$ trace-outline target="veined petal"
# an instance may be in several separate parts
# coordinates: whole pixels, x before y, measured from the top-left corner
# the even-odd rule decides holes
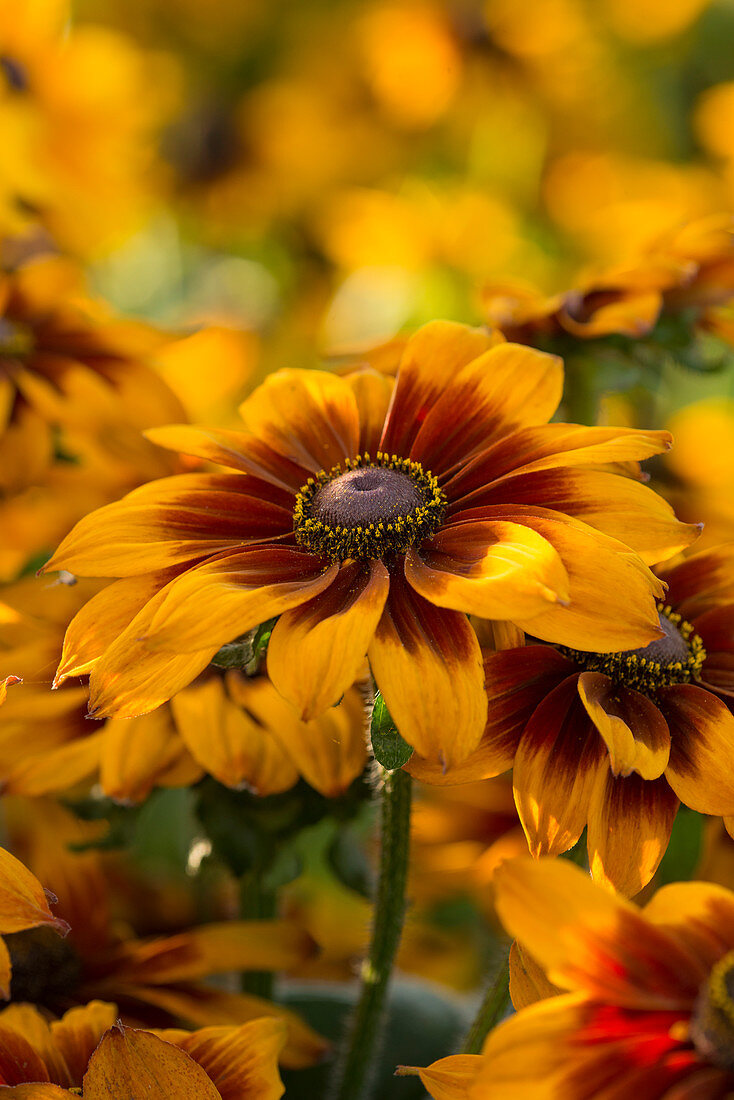
[[[604,1003],[636,1009],[667,1010],[677,1008],[689,1010],[707,973],[705,966],[676,939],[648,921],[638,909],[618,895],[599,887],[579,868],[565,860],[541,860],[517,859],[503,863],[495,874],[496,908],[506,929],[530,951],[545,970],[550,981],[564,988],[581,990]]]
[[[455,471],[442,486],[451,502],[468,506],[472,495],[503,476],[559,467],[600,466],[644,459],[670,448],[672,441],[670,433],[662,431],[642,431],[630,428],[594,427],[555,423],[534,427],[522,428],[502,438]]]
[[[734,602],[734,543],[726,543],[699,552],[688,557],[670,569],[662,568],[661,575],[669,586],[669,601],[689,622],[708,611]]]
[[[413,443],[432,406],[458,370],[492,347],[494,340],[486,331],[453,322],[433,321],[423,326],[408,339],[400,364],[397,379],[380,444],[380,450],[387,453],[408,456]]]
[[[237,1028],[224,1027],[200,1029],[192,1033],[177,1031],[164,1031],[158,1034],[185,1052],[204,1069],[218,1090],[222,1100],[279,1100],[285,1091],[278,1072],[278,1059],[286,1040],[287,1030],[285,1022],[272,1017],[252,1021]]]
[[[325,371],[289,369],[270,374],[239,408],[246,430],[265,442],[272,450],[313,473],[323,469],[327,470],[358,453],[360,430],[359,412],[353,391],[344,379]]]
[[[356,679],[384,609],[390,584],[389,573],[380,560],[366,562],[347,562],[341,565],[337,576],[325,591],[282,615],[274,627],[268,646],[267,663],[268,673],[274,685],[295,707],[303,721],[307,721],[335,704]]]
[[[594,880],[627,896],[634,896],[651,880],[666,850],[679,802],[664,777],[648,781],[635,773],[623,778],[616,776],[607,768],[599,773],[590,804],[587,840],[590,868]]]
[[[643,780],[654,780],[663,774],[670,756],[670,732],[664,718],[652,701],[640,693],[615,684],[610,678],[602,673],[585,671],[578,678],[578,692],[586,711],[609,749],[611,772],[618,776],[628,776],[633,772],[639,773]]]
[[[459,1054],[443,1058],[424,1068],[418,1067],[398,1066],[395,1075],[399,1077],[418,1076],[429,1095],[435,1100],[468,1100],[470,1087],[476,1079],[482,1063],[481,1055],[463,1055]]]
[[[711,609],[696,617],[693,622],[694,631],[701,637],[706,653],[706,658],[701,673],[703,682],[717,691],[730,696],[734,695],[734,601]]]
[[[169,708],[161,708],[153,713],[130,719],[112,719],[105,724],[101,749],[100,783],[107,797],[126,802],[139,802],[146,798],[156,784],[160,776],[164,775],[185,749],[175,728]]]
[[[244,697],[239,706],[233,686],[239,681],[230,673],[226,679],[231,688],[229,694],[220,676],[215,675],[189,686],[175,695],[170,704],[181,737],[194,757],[207,772],[226,785],[235,788],[245,786],[261,796],[279,793],[289,789],[297,783],[298,773],[285,752],[259,717],[257,709],[258,701],[264,691],[274,695],[276,690],[263,678],[247,683],[243,690]]]
[[[559,358],[519,344],[503,343],[486,350],[458,372],[447,376],[444,387],[428,412],[411,446],[410,456],[438,476],[479,448],[486,448],[487,440],[521,426],[546,423],[556,411],[563,391],[563,364]]]
[[[606,766],[604,745],[581,705],[576,688],[577,676],[571,675],[560,683],[535,710],[520,739],[513,768],[515,800],[531,853],[535,856],[560,854],[573,846],[579,838],[586,824],[592,791],[600,768]]]
[[[465,758],[478,744],[486,721],[487,703],[484,691],[484,674],[478,641],[465,616],[455,612],[439,609],[421,597],[396,571],[391,575],[389,596],[368,653],[375,679],[401,735],[423,756],[438,761],[447,768]]]
[[[262,478],[269,483],[294,494],[308,479],[310,468],[292,460],[274,450],[254,434],[217,428],[201,428],[188,425],[173,425],[164,427],[149,429],[144,433],[150,440],[160,446]]]
[[[658,694],[660,708],[668,723],[671,733],[671,748],[670,761],[665,773],[670,785],[684,804],[701,813],[724,815],[734,813],[734,716],[716,696],[693,684],[679,684],[659,689]]]
[[[131,576],[179,565],[254,541],[263,541],[289,533],[292,528],[292,513],[268,497],[262,482],[242,476],[231,480],[240,487],[218,488],[216,480],[201,474],[195,488],[180,490],[174,483],[179,479],[161,479],[143,487],[145,493],[131,493],[120,501],[104,506],[81,519],[42,569],[46,572],[62,568],[83,575],[119,577]]]
[[[88,1100],[119,1100],[123,1096],[128,1100],[170,1100],[175,1097],[179,1100],[221,1100],[220,1094],[204,1070],[183,1051],[148,1032],[117,1025],[105,1034],[91,1059],[83,1081],[83,1091]]]
[[[0,934],[8,934],[46,923],[64,936],[69,930],[69,925],[62,919],[54,916],[49,907],[49,898],[38,880],[21,862],[4,849],[0,848]],[[52,901],[57,901],[51,894]]]
[[[542,1000],[562,994],[562,990],[549,981],[543,969],[534,957],[515,940],[511,945],[509,960],[509,987],[512,1003],[516,1011]]]
[[[51,1021],[49,1025],[52,1038],[66,1065],[72,1083],[81,1081],[90,1058],[104,1033],[113,1026],[118,1014],[116,1005],[99,1001],[92,1001],[83,1006],[73,1008],[66,1012],[61,1019]]]
[[[618,540],[638,553],[647,565],[662,561],[690,545],[700,534],[699,525],[680,523],[670,505],[656,492],[635,480],[602,471],[579,468],[569,469],[558,467],[505,477],[475,495],[474,503],[538,506],[569,515]]]
[[[446,525],[417,550],[409,548],[405,561],[405,575],[413,588],[434,604],[490,619],[510,619],[529,618],[544,611],[550,604],[569,602],[569,585],[567,572],[555,548],[544,538],[529,527],[503,520]]]
[[[360,416],[359,454],[369,453],[374,456],[378,451],[383,428],[394,386],[394,379],[371,369],[361,369],[347,375],[345,380],[354,393]]]
[[[275,545],[259,547],[225,555],[190,570],[168,585],[141,633],[135,619],[129,629],[137,629],[144,643],[151,649],[164,649],[178,653],[198,651],[209,645],[221,646],[269,618],[306,602],[330,586],[338,574],[338,566],[307,552]]]

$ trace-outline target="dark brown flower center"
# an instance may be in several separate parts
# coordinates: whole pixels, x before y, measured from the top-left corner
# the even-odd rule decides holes
[[[617,653],[594,653],[572,650],[559,646],[561,651],[587,670],[602,672],[621,685],[653,695],[659,687],[679,683],[686,683],[700,679],[700,673],[706,654],[701,638],[695,633],[692,626],[670,607],[658,604],[659,623],[666,636],[655,640],[644,647]]]
[[[298,543],[313,551],[338,560],[349,558],[381,558],[387,555],[403,553],[409,546],[435,533],[442,520],[447,502],[435,478],[418,463],[378,453],[374,462],[368,453],[345,461],[346,469],[339,465],[310,479],[297,495],[294,513],[294,530]]]
[[[691,1038],[698,1052],[711,1063],[723,1069],[734,1070],[734,951],[730,951],[716,963],[700,991],[691,1021],[690,1032]]]
[[[79,956],[67,939],[61,937],[51,928],[41,926],[3,936],[10,955],[12,967],[11,990],[11,1000],[17,1002],[23,1001],[44,1006],[54,1010],[61,1004],[67,1003],[82,974]]]

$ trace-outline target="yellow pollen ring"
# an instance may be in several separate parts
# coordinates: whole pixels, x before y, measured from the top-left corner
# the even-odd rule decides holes
[[[442,522],[447,502],[436,478],[419,463],[378,451],[374,459],[366,452],[309,478],[296,495],[293,517],[296,541],[305,548],[336,560],[355,559],[379,559],[387,555],[404,553],[410,546],[434,534]],[[338,509],[340,483],[347,491],[347,478],[358,470],[392,471],[395,476],[396,495],[399,500],[406,498],[406,486],[413,505],[408,510],[379,517],[369,523],[351,522],[348,491],[342,503],[345,522],[331,522],[317,514],[320,504],[319,492],[326,487],[333,487],[332,498],[336,496]],[[390,495],[390,478],[381,477],[379,487],[383,498]]]
[[[586,670],[602,672],[616,683],[652,695],[660,687],[699,680],[706,653],[700,636],[696,634],[691,624],[669,606],[658,603],[657,608],[662,626],[670,624],[667,634],[674,639],[681,652],[681,659],[659,659],[655,641],[641,650],[612,653],[594,653],[572,650],[559,645],[559,649]]]

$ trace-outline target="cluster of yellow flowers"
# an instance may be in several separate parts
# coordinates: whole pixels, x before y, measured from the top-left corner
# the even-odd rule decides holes
[[[718,40],[734,33],[729,5],[708,0],[528,0],[365,0],[304,4],[123,0],[0,2],[0,531],[0,1052],[0,1099],[277,1100],[278,1096],[458,1100],[718,1100],[734,1092],[734,239],[731,125],[734,73]],[[672,109],[660,66],[677,61],[686,108]],[[497,974],[469,1027],[486,970]]]

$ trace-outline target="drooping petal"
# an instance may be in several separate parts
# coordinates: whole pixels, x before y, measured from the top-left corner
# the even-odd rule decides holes
[[[635,480],[596,470],[557,467],[505,477],[475,494],[473,504],[494,504],[538,506],[570,515],[635,550],[647,565],[662,561],[690,545],[699,536],[699,525],[681,523],[668,503],[656,492]]]
[[[550,981],[564,988],[581,990],[604,1003],[632,1008],[659,1010],[690,1009],[707,971],[704,964],[678,941],[646,919],[634,905],[594,884],[583,871],[565,860],[514,860],[505,862],[495,874],[496,904],[503,926],[529,950],[545,970]]]
[[[303,721],[307,721],[335,704],[356,679],[383,611],[390,584],[389,573],[381,561],[348,562],[341,565],[338,575],[328,588],[307,602],[281,615],[272,632],[268,647],[267,661],[268,673],[274,685],[295,707]]]
[[[576,844],[586,824],[592,792],[599,770],[606,765],[606,748],[579,701],[575,675],[568,677],[552,691],[534,711],[520,739],[514,763],[513,776],[516,803],[531,853],[535,856],[560,854]]]
[[[0,1082],[7,1085],[16,1085],[26,1082],[30,1079],[37,1082],[50,1082],[51,1078],[41,1053],[34,1049],[31,1039],[15,1028],[4,1026],[0,1016]],[[37,1011],[31,1006],[23,1006],[30,1008],[33,1014]]]
[[[16,758],[15,766],[4,772],[2,782],[4,793],[35,797],[68,790],[94,774],[99,766],[105,735],[92,728],[87,735],[31,754],[23,758]]]
[[[484,691],[484,674],[478,641],[465,616],[438,608],[424,599],[396,571],[391,575],[389,596],[368,653],[375,679],[400,733],[422,756],[438,761],[447,768],[465,758],[479,742],[486,721],[487,703]]]
[[[561,681],[574,672],[574,665],[551,646],[527,646],[485,655],[485,687],[488,700],[488,709],[486,727],[479,745],[465,760],[445,770],[439,762],[425,760],[416,752],[406,768],[413,777],[430,784],[452,785],[495,776],[512,767],[519,742],[526,725],[537,706]]]
[[[34,875],[17,859],[4,849],[0,848],[0,934],[7,934],[44,924],[48,924],[63,936],[68,932],[70,926],[63,920],[54,916],[49,907],[49,896]],[[51,894],[51,901],[56,901]]]
[[[91,1001],[85,1005],[71,1009],[60,1019],[51,1021],[49,1025],[54,1044],[58,1049],[69,1072],[70,1083],[81,1082],[90,1058],[104,1033],[114,1025],[117,1015],[116,1005],[99,1001]]]
[[[547,540],[529,527],[503,520],[446,525],[418,549],[409,548],[405,561],[405,574],[412,587],[432,603],[488,619],[527,619],[539,614],[555,603],[567,603],[570,597],[568,575],[559,554]]]
[[[492,347],[493,339],[486,331],[453,322],[433,321],[423,326],[408,339],[400,364],[397,379],[380,444],[380,451],[407,457],[420,428],[438,397],[460,369]]]
[[[651,700],[639,692],[617,685],[604,673],[585,671],[578,678],[578,692],[586,711],[609,749],[611,771],[614,775],[628,776],[633,772],[639,773],[643,780],[654,780],[663,774],[670,756],[670,732],[663,716]]]
[[[516,1011],[542,1000],[559,995],[562,991],[549,981],[543,969],[529,951],[515,940],[510,948],[509,965],[509,987],[512,1003]]]
[[[360,430],[359,412],[353,390],[344,379],[324,371],[289,369],[270,374],[239,408],[246,430],[265,442],[272,450],[314,473],[322,469],[327,470],[358,453]]]
[[[734,947],[734,898],[731,891],[715,883],[695,882],[670,883],[656,892],[644,908],[644,914],[647,919],[681,941],[692,953],[701,959],[702,965],[708,969]]]
[[[563,364],[559,358],[519,344],[502,343],[487,350],[454,374],[446,376],[444,388],[430,408],[411,445],[410,456],[438,476],[480,448],[486,448],[488,440],[521,426],[547,423],[555,412],[562,396],[563,382]]]
[[[228,693],[220,677],[213,676],[189,686],[175,695],[171,701],[171,707],[179,733],[189,750],[202,767],[222,783],[233,788],[244,786],[262,796],[279,793],[289,789],[297,783],[298,773],[286,753],[257,715],[257,701],[265,685],[272,694],[277,694],[264,678],[247,684],[247,699],[239,706],[235,692]]]
[[[100,785],[108,797],[125,802],[141,802],[148,796],[160,777],[164,776],[186,750],[177,732],[169,708],[160,708],[152,713],[130,719],[111,719],[105,724],[101,749],[100,774]]]
[[[204,1070],[181,1050],[150,1033],[118,1025],[107,1032],[90,1060],[83,1082],[83,1092],[86,1100],[159,1100],[221,1100],[220,1094]]]
[[[478,1075],[482,1060],[480,1055],[452,1055],[441,1059],[424,1068],[418,1067],[399,1066],[396,1071],[397,1077],[418,1076],[432,1100],[468,1100],[470,1086],[472,1086]]]
[[[592,797],[589,812],[587,842],[590,868],[594,880],[627,896],[634,896],[651,880],[666,850],[679,802],[665,778],[647,780],[634,773],[626,777],[615,776],[610,769],[600,771]]]
[[[252,1021],[237,1028],[203,1028],[192,1033],[180,1032],[162,1032],[161,1036],[186,1052],[199,1065],[203,1068],[216,1087],[223,1100],[279,1100],[285,1091],[278,1070],[278,1058],[286,1040],[287,1030],[284,1021],[272,1017]]]
[[[668,723],[671,733],[671,749],[670,760],[665,773],[669,783],[682,802],[701,813],[721,815],[734,813],[734,716],[717,696],[693,684],[681,684],[659,689],[658,694],[660,708]]]

